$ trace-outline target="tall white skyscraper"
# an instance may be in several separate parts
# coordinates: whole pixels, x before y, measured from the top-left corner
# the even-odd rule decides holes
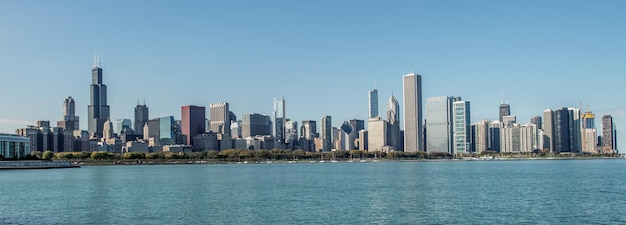
[[[282,97],[278,98],[274,98],[274,108],[273,119],[272,117],[274,124],[273,131],[273,135],[280,148],[282,148],[286,138],[285,133],[285,126],[286,120],[285,113],[285,99]]]
[[[387,114],[387,120],[389,125],[388,134],[389,145],[393,148],[391,149],[398,151],[402,149],[401,143],[400,120],[399,112],[400,108],[397,100],[393,94],[390,98],[388,103]]]
[[[368,92],[369,107],[368,116],[370,118],[377,117],[379,116],[378,109],[378,94],[377,89],[373,89],[373,90]]]
[[[453,104],[453,113],[454,117],[453,123],[454,129],[454,137],[453,154],[464,154],[469,153],[470,149],[470,124],[471,120],[470,107],[470,101],[455,101]]]
[[[403,76],[403,90],[404,112],[405,119],[404,130],[404,151],[409,152],[424,151],[423,142],[423,131],[422,108],[422,88],[421,75],[414,73],[410,73]]]

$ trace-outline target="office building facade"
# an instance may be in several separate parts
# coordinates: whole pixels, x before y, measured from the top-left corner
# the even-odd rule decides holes
[[[378,106],[378,93],[377,89],[374,89],[368,92],[368,103],[369,108],[368,113],[368,118],[377,117],[379,116],[378,111],[379,107]]]
[[[103,129],[104,122],[110,117],[110,108],[107,102],[107,86],[103,84],[103,76],[102,69],[100,66],[99,55],[94,59],[94,63],[92,71],[92,83],[90,86],[90,104],[88,107],[88,131],[90,135],[96,138],[101,138]]]
[[[62,121],[57,121],[57,126],[66,130],[72,131],[81,129],[80,128],[79,123],[79,117],[75,115],[75,103],[74,99],[70,96],[69,96],[64,100],[63,105],[63,117]]]
[[[181,123],[181,133],[186,136],[187,144],[192,145],[193,141],[192,137],[199,134],[205,133],[206,127],[205,128],[206,112],[205,107],[192,105],[188,105],[186,106],[182,106],[181,109],[182,118]]]
[[[404,151],[409,152],[424,151],[423,142],[424,135],[423,134],[422,101],[422,86],[421,75],[414,73],[410,73],[403,76],[403,90],[404,112]]]
[[[139,135],[143,135],[143,128],[149,119],[149,110],[145,103],[142,105],[137,104],[137,105],[134,110],[134,130],[135,134]]]

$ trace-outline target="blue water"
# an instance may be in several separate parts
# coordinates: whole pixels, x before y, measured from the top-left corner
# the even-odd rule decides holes
[[[320,163],[278,164],[200,165],[130,166],[94,166],[72,169],[0,171],[0,224],[625,224],[626,190],[626,160],[589,160],[571,161],[548,160],[544,161],[465,161],[443,162]]]

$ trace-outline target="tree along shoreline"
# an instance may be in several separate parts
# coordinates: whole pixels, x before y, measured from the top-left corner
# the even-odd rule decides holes
[[[454,160],[519,160],[542,159],[550,160],[555,159],[567,160],[576,159],[620,158],[618,154],[552,154],[548,152],[541,152],[520,154],[489,152],[478,154],[453,155],[446,153],[402,152],[391,152],[369,151],[359,150],[323,152],[308,152],[301,150],[283,150],[279,149],[265,150],[247,150],[229,149],[221,151],[211,151],[184,153],[162,152],[151,153],[135,152],[121,154],[101,151],[91,152],[61,152],[55,153],[50,151],[42,152],[34,152],[23,159],[28,160],[67,160],[82,165],[152,165],[175,164],[217,164],[240,163],[253,163],[282,162],[287,163],[320,161],[355,162],[380,161],[431,161]]]

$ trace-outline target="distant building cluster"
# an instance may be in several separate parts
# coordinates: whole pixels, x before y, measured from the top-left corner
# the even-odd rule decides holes
[[[510,153],[530,153],[534,152],[608,154],[617,152],[617,145],[615,125],[611,116],[607,114],[601,118],[601,128],[599,137],[595,124],[595,116],[590,110],[584,113],[578,108],[570,107],[544,111],[542,116],[533,116],[528,123],[518,123],[517,117],[511,114],[511,108],[507,101],[500,103],[498,121],[482,120],[472,123],[470,102],[458,96],[429,97],[423,106],[422,85],[422,75],[411,73],[403,76],[403,105],[401,106],[393,94],[389,97],[384,115],[379,114],[378,89],[368,91],[368,120],[354,119],[341,122],[339,126],[333,126],[332,116],[326,114],[319,121],[313,120],[294,121],[288,118],[285,97],[274,99],[274,111],[271,116],[255,113],[243,114],[239,119],[231,110],[228,102],[208,104],[208,115],[205,106],[187,105],[181,107],[180,121],[173,116],[149,118],[149,109],[144,100],[143,104],[138,103],[134,110],[134,119],[118,119],[114,125],[110,118],[110,107],[107,103],[107,86],[102,82],[103,72],[97,56],[94,60],[87,119],[88,130],[79,130],[79,117],[75,115],[75,100],[68,96],[63,102],[63,117],[54,127],[47,121],[37,121],[36,125],[16,130],[17,135],[0,135],[0,153],[5,157],[22,157],[31,151],[78,152],[106,151],[113,152],[184,152],[235,149],[262,150],[285,149],[324,152],[338,150],[350,150],[424,152],[448,153],[454,155],[489,152]],[[405,126],[401,127],[400,111],[402,107]]]

